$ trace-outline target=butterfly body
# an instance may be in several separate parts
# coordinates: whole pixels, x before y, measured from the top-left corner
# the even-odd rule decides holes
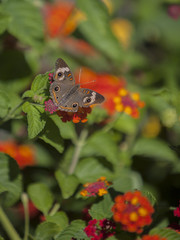
[[[75,81],[71,71],[67,64],[61,59],[57,59],[55,67],[55,72],[53,78],[53,82],[50,87],[50,92],[52,99],[54,103],[58,108],[58,109],[62,111],[73,112],[77,112],[79,107],[88,107],[93,104],[100,103],[104,102],[104,97],[100,94],[92,90],[80,87],[80,84],[75,84]]]

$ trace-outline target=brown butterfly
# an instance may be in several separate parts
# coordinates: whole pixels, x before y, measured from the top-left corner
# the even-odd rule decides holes
[[[59,110],[69,112],[77,112],[79,107],[88,107],[93,104],[97,104],[102,103],[105,99],[102,95],[92,90],[84,88],[80,88],[80,84],[76,84],[72,73],[70,69],[66,63],[60,58],[56,60],[55,67],[55,71],[53,77],[53,82],[50,87],[50,94],[52,98],[53,102],[58,108]]]

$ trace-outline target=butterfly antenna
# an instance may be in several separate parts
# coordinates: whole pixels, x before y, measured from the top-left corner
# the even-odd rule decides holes
[[[80,81],[82,70],[82,68],[80,68],[79,75],[79,80],[78,81],[80,85]]]

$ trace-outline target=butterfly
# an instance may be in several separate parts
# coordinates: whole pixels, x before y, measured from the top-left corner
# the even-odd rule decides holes
[[[54,104],[59,110],[69,112],[77,112],[79,107],[83,107],[84,108],[88,107],[93,104],[97,104],[101,103],[106,99],[102,95],[90,89],[82,88],[81,89],[80,84],[76,84],[72,73],[69,67],[65,62],[63,59],[59,58],[56,60],[55,67],[55,71],[53,77],[53,81],[50,87],[50,94]]]

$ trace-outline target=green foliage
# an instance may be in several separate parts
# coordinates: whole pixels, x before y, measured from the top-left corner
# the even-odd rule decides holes
[[[0,186],[1,200],[3,204],[7,206],[11,206],[19,200],[22,190],[22,177],[21,175],[17,164],[16,161],[7,155],[2,153],[0,153]]]
[[[8,14],[9,18],[6,17],[6,26],[8,31],[22,42],[31,46],[38,47],[39,47],[43,38],[43,27],[42,18],[39,13],[39,10],[30,2],[23,0],[21,1],[5,1],[2,5],[2,11]],[[9,24],[7,24],[7,19],[8,21]]]
[[[180,86],[179,82],[180,72],[179,64],[180,54],[180,30],[179,0],[145,1],[105,0],[82,0],[72,1],[75,8],[67,1],[2,0],[0,4],[0,210],[0,239],[7,239],[17,231],[13,240],[68,240],[72,239],[83,240],[90,239],[83,230],[90,220],[106,219],[114,221],[112,207],[116,196],[139,190],[149,201],[154,208],[153,223],[144,227],[145,231],[141,234],[123,231],[120,223],[116,224],[115,235],[107,239],[140,240],[144,234],[157,234],[170,240],[179,239],[179,234],[167,227],[179,219],[173,217],[173,211],[178,205],[179,199],[178,192],[180,188],[180,165],[179,161],[180,151]],[[59,57],[64,59],[74,74],[77,83],[104,95],[105,102],[92,107],[92,113],[77,113],[61,111],[52,113],[48,108],[46,101],[54,108],[49,90],[52,81],[55,61]],[[104,176],[110,184],[105,195],[99,196],[99,190],[106,192],[99,179]],[[68,95],[70,100],[81,101],[72,95]],[[90,70],[83,68],[82,77],[79,69],[83,66]],[[78,116],[82,121],[76,124]],[[64,81],[59,81],[60,87]],[[102,230],[108,230],[109,225]],[[83,121],[87,116],[88,122]],[[26,203],[23,196],[27,196]]]
[[[27,102],[26,101],[23,105],[22,109],[26,114],[27,112],[28,129],[28,134],[29,138],[35,138],[44,128],[46,123],[44,119],[43,118],[41,113],[37,107],[32,105],[31,103]]]
[[[172,240],[176,239],[179,240],[180,238],[179,234],[173,230],[171,229],[166,228],[168,229],[166,229],[162,228],[164,229],[159,228],[155,228],[151,230],[150,233],[152,235],[157,234],[161,237],[167,238],[168,240]]]
[[[100,202],[93,205],[89,211],[89,213],[93,219],[102,219],[106,218],[108,219],[112,217],[112,213],[111,209],[114,203],[113,202],[110,196],[109,195],[105,195],[103,200]]]
[[[64,174],[61,170],[59,170],[55,172],[55,176],[58,182],[60,189],[61,189],[63,198],[66,199],[72,196],[74,193],[79,183],[79,182],[76,176],[72,175],[68,175],[68,176]]]
[[[45,184],[41,183],[34,183],[30,185],[29,185],[28,189],[28,193],[35,206],[46,215],[48,214],[48,212],[52,206],[53,202],[53,196],[49,189]]]

